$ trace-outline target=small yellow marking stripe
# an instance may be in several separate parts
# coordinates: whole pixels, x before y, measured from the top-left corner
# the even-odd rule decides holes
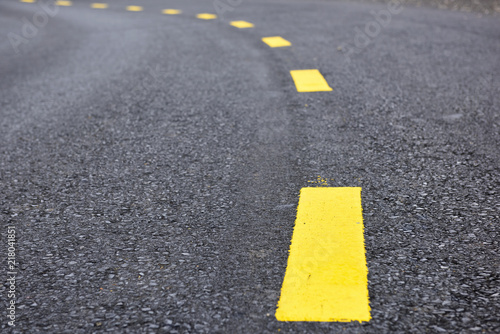
[[[60,6],[72,6],[72,2],[70,1],[62,0],[58,0],[60,1],[55,1],[55,5]]]
[[[271,37],[266,37],[262,38],[262,41],[272,48],[281,47],[291,46],[292,45],[290,42],[279,36],[275,36]]]
[[[181,13],[181,10],[173,9],[165,9],[161,12],[164,14],[171,15],[176,15]]]
[[[98,9],[104,9],[108,8],[108,4],[104,3],[92,3],[91,6],[91,8]]]
[[[316,69],[310,69],[308,70],[296,70],[290,71],[292,77],[295,83],[298,92],[307,92],[328,91],[332,91],[332,89],[328,84],[320,72]]]
[[[206,20],[215,19],[217,18],[217,15],[208,13],[201,13],[196,16],[197,18]]]
[[[238,28],[250,28],[254,27],[254,24],[251,23],[246,21],[231,21],[230,24],[231,25]]]
[[[139,6],[127,6],[126,9],[127,11],[131,11],[138,12],[143,10],[143,7]]]
[[[361,187],[315,187],[301,189],[295,225],[290,248],[289,258],[276,313],[277,321],[367,321],[371,320],[367,280],[367,268],[365,254],[361,197]]]
[[[29,3],[35,3],[35,0],[20,0],[20,2]]]

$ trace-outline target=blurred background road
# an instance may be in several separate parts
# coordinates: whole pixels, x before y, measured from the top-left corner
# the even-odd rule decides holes
[[[7,256],[2,255],[2,332],[23,333],[376,333],[500,333],[500,260],[499,256],[500,216],[500,24],[493,1],[485,10],[462,10],[462,1],[455,11],[401,4],[307,0],[235,1],[116,0],[43,2],[0,0],[0,218],[2,225],[1,254],[7,254],[7,226],[15,226],[17,241],[16,313],[15,328],[7,325]],[[280,322],[274,317],[286,266],[300,188],[316,186],[361,187],[371,316],[370,322]],[[299,93],[289,71],[316,68],[333,90]],[[273,49],[260,39],[279,35],[292,45]],[[253,26],[241,29],[230,24],[242,20]]]

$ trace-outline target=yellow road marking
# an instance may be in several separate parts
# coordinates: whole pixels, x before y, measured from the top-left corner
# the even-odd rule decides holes
[[[201,13],[196,16],[197,18],[206,20],[215,19],[217,18],[217,15],[208,13]]]
[[[126,9],[127,11],[131,11],[138,12],[143,10],[143,7],[139,6],[127,6]]]
[[[275,36],[271,37],[266,37],[262,38],[262,41],[272,48],[281,47],[291,46],[291,43],[283,38],[279,36]]]
[[[367,279],[367,269],[364,244],[361,198],[361,187],[316,187],[301,189],[295,225],[290,248],[289,258],[276,313],[277,321],[370,321],[370,312]]]
[[[55,5],[60,6],[72,6],[72,2],[71,1],[63,0],[58,0],[60,1],[55,1]]]
[[[332,89],[328,84],[320,72],[316,69],[311,69],[309,70],[296,70],[290,71],[292,77],[295,83],[298,92],[305,92],[328,91],[332,91]]]
[[[35,3],[35,0],[20,0],[20,2],[29,3]]]
[[[176,15],[181,13],[181,10],[173,9],[165,9],[161,12],[164,14],[171,15]]]
[[[108,4],[102,3],[92,3],[91,6],[91,8],[100,9],[104,9],[108,8]]]
[[[246,21],[234,21],[230,22],[230,25],[234,26],[238,28],[250,28],[254,27],[254,24],[251,23]]]

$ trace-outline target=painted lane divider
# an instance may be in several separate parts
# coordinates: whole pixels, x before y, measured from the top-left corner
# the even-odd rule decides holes
[[[143,7],[141,6],[137,6],[133,5],[131,6],[127,6],[126,9],[128,11],[138,12],[143,11]]]
[[[241,20],[239,21],[231,21],[230,24],[231,25],[238,28],[253,28],[254,26],[255,25],[251,23],[246,21],[241,21]]]
[[[108,8],[108,4],[104,3],[92,3],[91,6],[91,8],[98,9],[106,9]]]
[[[35,3],[35,0],[20,0],[20,2],[29,3]]]
[[[301,189],[295,224],[290,249],[289,258],[276,313],[277,321],[370,321],[370,312],[367,276],[368,271],[366,262],[363,231],[363,222],[361,200],[361,187],[316,187]]]
[[[59,1],[55,1],[55,5],[60,6],[72,6],[72,2],[71,1],[63,0],[57,0]]]
[[[332,91],[332,89],[328,84],[320,72],[316,69],[311,69],[307,70],[297,70],[289,71],[295,83],[298,92],[307,92],[328,91]]]
[[[196,17],[200,19],[209,20],[218,18],[217,17],[217,15],[208,13],[199,13],[201,14],[197,14]]]
[[[266,37],[262,38],[262,41],[272,48],[283,47],[290,46],[292,45],[289,41],[285,39],[280,36],[273,36],[271,37]]]
[[[175,15],[183,13],[180,11],[182,10],[172,9],[165,9],[161,12],[164,14],[171,15]]]

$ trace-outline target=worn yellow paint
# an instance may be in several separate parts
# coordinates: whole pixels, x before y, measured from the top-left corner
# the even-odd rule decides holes
[[[98,9],[104,9],[108,8],[108,4],[104,3],[92,3],[91,6],[91,8]]]
[[[143,7],[141,6],[127,6],[126,9],[128,11],[132,11],[136,12],[143,11]]]
[[[251,23],[246,21],[231,21],[230,24],[231,25],[238,28],[250,28],[254,27],[254,24]]]
[[[165,9],[161,12],[164,14],[171,15],[176,15],[181,13],[181,10],[175,9]]]
[[[319,175],[318,175],[316,180],[310,180],[306,181],[309,183],[313,183],[316,184],[320,186],[327,186],[328,188],[328,179],[326,178],[324,178]],[[332,181],[334,181],[334,179],[329,179]]]
[[[217,15],[208,13],[201,13],[196,16],[197,18],[206,20],[215,19],[217,18]]]
[[[367,269],[364,244],[361,198],[361,187],[312,187],[301,189],[295,225],[291,243],[289,258],[276,313],[276,318],[281,321],[370,321],[370,312],[367,282]]]
[[[272,48],[281,47],[291,46],[292,45],[289,41],[285,39],[280,36],[273,36],[271,37],[266,37],[262,38],[262,41]]]
[[[29,3],[35,3],[36,0],[20,0],[20,2]]]
[[[307,70],[296,70],[290,71],[292,77],[295,83],[298,92],[307,92],[328,91],[332,91],[332,89],[328,84],[320,72],[316,69],[309,69]]]
[[[60,1],[55,1],[55,5],[60,6],[72,6],[72,2],[71,1],[63,0],[58,0]]]

